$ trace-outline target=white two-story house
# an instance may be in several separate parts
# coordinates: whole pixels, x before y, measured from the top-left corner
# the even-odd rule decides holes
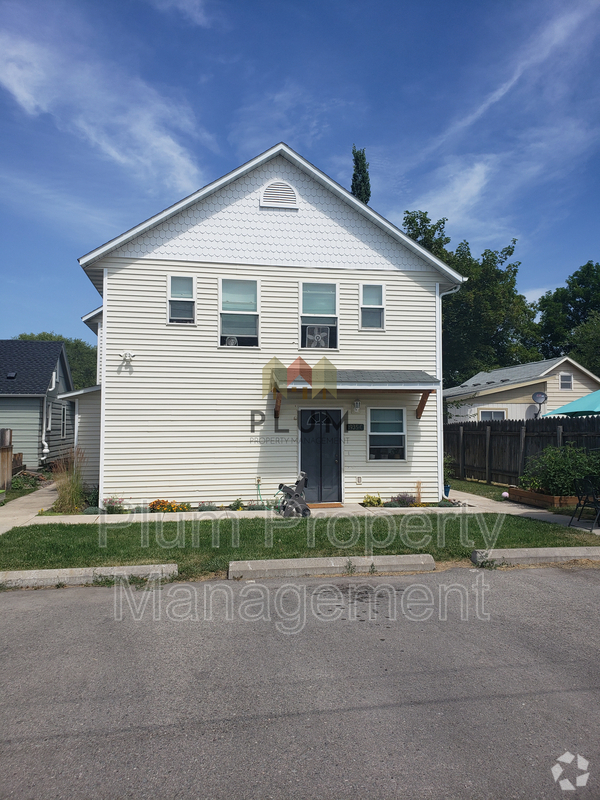
[[[81,265],[102,296],[102,307],[83,318],[98,334],[98,386],[78,395],[78,444],[88,451],[87,464],[97,465],[101,499],[117,495],[135,503],[155,499],[225,502],[256,499],[258,481],[263,498],[272,497],[280,482],[292,483],[301,469],[308,474],[308,501],[316,503],[358,502],[368,494],[415,493],[419,483],[423,502],[435,502],[442,496],[441,296],[461,285],[463,278],[283,143],[79,259]]]

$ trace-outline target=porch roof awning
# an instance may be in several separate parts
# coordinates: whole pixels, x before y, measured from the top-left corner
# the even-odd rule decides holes
[[[365,390],[369,389],[378,390],[405,390],[412,391],[433,390],[440,387],[440,380],[421,370],[343,370],[337,370],[337,390]]]

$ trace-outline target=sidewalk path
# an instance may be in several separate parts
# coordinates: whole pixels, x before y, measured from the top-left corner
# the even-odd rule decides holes
[[[53,482],[52,482],[23,497],[10,501],[0,508],[0,535],[17,526],[24,526],[38,521],[37,516],[40,510],[47,509],[51,507],[57,498],[57,491]]]
[[[34,524],[94,524],[100,522],[125,525],[134,522],[146,521],[150,518],[153,522],[202,519],[229,518],[264,518],[268,512],[260,511],[234,511],[227,509],[210,512],[187,512],[155,514],[95,515],[36,516],[40,510],[50,508],[58,496],[54,484],[46,485],[32,493],[0,507],[0,535],[13,528]],[[507,501],[501,502],[477,495],[453,490],[450,497],[468,505],[459,507],[391,508],[374,507],[369,509],[354,503],[347,503],[341,508],[313,509],[313,517],[324,517],[342,515],[386,515],[463,513],[470,514],[489,513],[514,515],[565,526],[569,524],[570,516],[554,514],[548,511]],[[573,527],[590,532],[589,523],[575,523]],[[593,533],[600,536],[600,529],[596,528]]]

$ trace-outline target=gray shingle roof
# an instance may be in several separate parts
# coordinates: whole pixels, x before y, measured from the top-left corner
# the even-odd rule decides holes
[[[497,369],[489,372],[480,372],[459,386],[445,389],[443,393],[444,398],[450,398],[467,397],[477,392],[495,389],[503,389],[513,385],[537,381],[546,372],[557,364],[564,360],[564,355],[556,358]]]
[[[343,388],[342,384],[352,384],[356,385],[361,384],[374,384],[383,385],[390,384],[423,385],[423,384],[435,386],[439,385],[439,380],[432,376],[421,370],[348,370],[342,369],[337,371],[337,385]]]
[[[0,340],[0,395],[45,395],[49,387],[52,376],[63,348],[63,342],[42,341]],[[16,373],[14,378],[7,377],[11,373]]]

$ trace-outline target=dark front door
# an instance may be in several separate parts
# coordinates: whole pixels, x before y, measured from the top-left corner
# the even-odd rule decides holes
[[[301,414],[301,470],[307,474],[308,484],[305,494],[307,502],[341,502],[341,410],[303,410]]]

